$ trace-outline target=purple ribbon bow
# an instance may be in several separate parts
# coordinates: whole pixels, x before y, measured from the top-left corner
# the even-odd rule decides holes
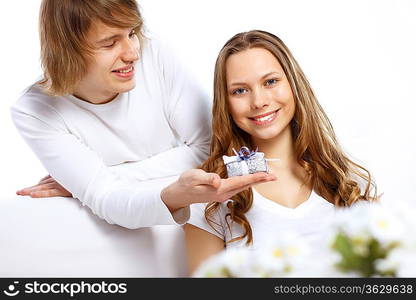
[[[242,147],[241,147],[239,152],[238,152],[233,148],[234,153],[241,159],[239,160],[247,160],[249,159],[257,153],[258,149],[258,146],[255,151],[250,151],[250,149],[248,147],[244,146]]]

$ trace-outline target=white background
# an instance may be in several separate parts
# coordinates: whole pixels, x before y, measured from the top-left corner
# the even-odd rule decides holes
[[[141,0],[140,4],[148,29],[167,41],[183,59],[198,80],[211,94],[213,69],[217,53],[228,38],[238,32],[254,29],[267,30],[281,37],[292,51],[309,79],[321,103],[332,122],[339,140],[347,153],[373,173],[380,190],[384,192],[386,200],[405,199],[416,203],[413,190],[416,185],[415,173],[416,163],[415,98],[416,64],[416,1],[355,1],[265,1],[225,0],[197,1],[167,1]],[[47,173],[20,137],[10,119],[9,108],[18,97],[20,92],[41,74],[39,63],[39,48],[37,22],[40,0],[0,1],[0,20],[1,40],[0,53],[2,69],[0,80],[2,95],[0,102],[0,126],[1,130],[0,159],[0,197],[12,196],[17,189],[34,183]]]

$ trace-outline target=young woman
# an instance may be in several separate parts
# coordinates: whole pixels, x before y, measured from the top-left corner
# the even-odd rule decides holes
[[[277,180],[259,184],[239,193],[224,203],[194,204],[191,208],[191,220],[184,226],[188,251],[190,272],[194,271],[203,260],[227,247],[239,247],[247,245],[255,249],[269,239],[290,231],[314,243],[320,243],[320,233],[327,230],[325,221],[334,208],[348,206],[359,200],[372,200],[376,198],[376,189],[367,170],[350,160],[341,149],[330,122],[316,98],[303,72],[284,43],[275,35],[262,31],[250,31],[236,35],[228,41],[220,52],[215,67],[212,137],[210,157],[202,166],[203,171],[218,173],[223,179],[227,174],[222,155],[234,155],[233,148],[237,150],[244,146],[263,152],[266,158],[279,158],[275,161],[268,161],[269,171],[277,176]]]

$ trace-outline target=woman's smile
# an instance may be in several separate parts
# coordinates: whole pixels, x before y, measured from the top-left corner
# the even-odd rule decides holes
[[[264,114],[253,117],[249,117],[249,118],[255,125],[262,126],[268,125],[275,121],[278,116],[280,109],[278,109]]]

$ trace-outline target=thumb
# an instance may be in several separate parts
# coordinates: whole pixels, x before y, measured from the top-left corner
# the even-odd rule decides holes
[[[220,184],[221,180],[220,176],[218,174],[214,173],[204,173],[203,176],[200,176],[198,182],[199,180],[198,184],[205,185],[210,185],[214,187],[214,188],[218,188]]]
[[[217,187],[218,189],[221,183],[221,179],[219,175],[215,173],[211,173],[207,174],[209,175],[209,183],[206,183],[212,186],[217,189]]]
[[[218,189],[220,187],[221,183],[221,178],[218,174],[214,173],[210,173],[211,177],[211,184],[214,188]]]

